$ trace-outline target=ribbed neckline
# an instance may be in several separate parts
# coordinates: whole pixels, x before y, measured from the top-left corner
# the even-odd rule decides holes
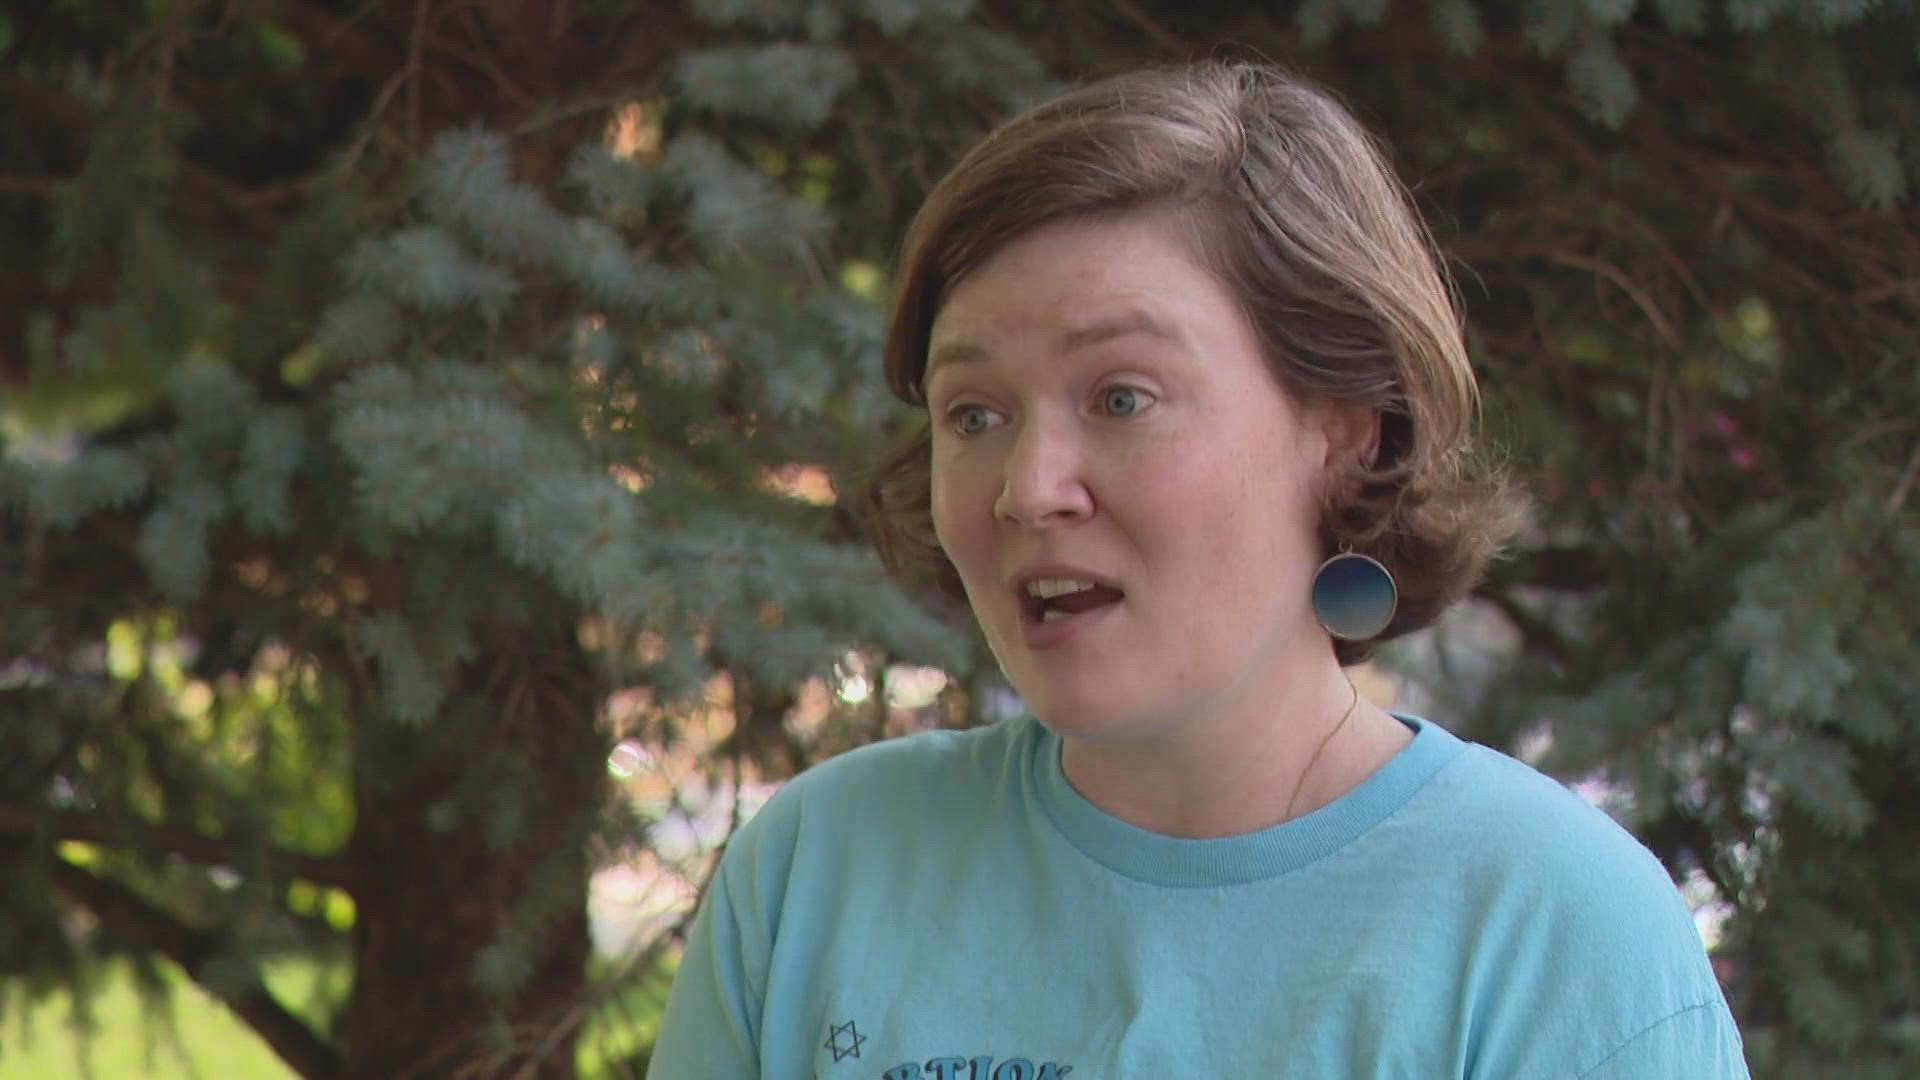
[[[1098,808],[1072,787],[1063,773],[1060,738],[1029,717],[1035,734],[1028,770],[1036,795],[1052,823],[1074,847],[1110,870],[1145,883],[1184,888],[1242,885],[1289,873],[1327,856],[1388,818],[1467,745],[1449,732],[1418,717],[1394,713],[1414,731],[1414,738],[1381,768],[1344,796],[1306,816],[1252,833],[1213,839],[1177,838],[1138,828]]]

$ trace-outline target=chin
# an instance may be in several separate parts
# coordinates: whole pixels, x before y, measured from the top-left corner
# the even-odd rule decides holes
[[[1100,741],[1122,738],[1139,732],[1145,725],[1137,709],[1137,700],[1118,699],[1112,695],[1077,695],[1054,692],[1023,697],[1029,710],[1041,724],[1060,737]]]

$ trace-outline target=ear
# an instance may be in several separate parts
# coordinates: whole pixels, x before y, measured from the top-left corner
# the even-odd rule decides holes
[[[1326,402],[1318,407],[1318,422],[1324,438],[1326,458],[1323,464],[1331,476],[1341,476],[1371,467],[1378,459],[1381,426],[1378,410],[1354,403]]]

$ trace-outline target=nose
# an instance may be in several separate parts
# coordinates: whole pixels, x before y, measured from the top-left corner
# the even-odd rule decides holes
[[[1047,423],[1039,417],[1023,422],[1011,441],[1004,465],[1002,486],[994,508],[998,519],[1030,527],[1086,520],[1092,513],[1094,504],[1085,473],[1087,463],[1084,449],[1068,426]]]

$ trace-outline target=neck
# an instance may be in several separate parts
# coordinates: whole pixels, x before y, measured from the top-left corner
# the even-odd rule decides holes
[[[1325,665],[1288,681],[1280,692],[1260,696],[1242,710],[1208,710],[1204,719],[1183,723],[1153,737],[1117,742],[1067,738],[1063,751],[1063,768],[1070,784],[1095,806],[1139,828],[1169,836],[1208,838],[1240,835],[1306,815],[1344,795],[1392,757],[1412,736],[1404,724],[1356,694],[1346,675],[1329,656]]]

